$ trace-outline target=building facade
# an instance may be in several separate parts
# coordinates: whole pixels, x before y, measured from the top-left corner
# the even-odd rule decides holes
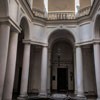
[[[77,6],[78,11],[75,15],[75,0],[48,0],[48,12],[46,12],[46,8],[43,0],[1,0],[0,3],[0,100],[13,100],[13,96],[19,99],[27,99],[28,96],[33,95],[42,96],[46,97],[54,93],[76,94],[75,95],[80,98],[85,97],[96,97],[88,100],[100,100],[100,0],[80,0],[80,6]]]

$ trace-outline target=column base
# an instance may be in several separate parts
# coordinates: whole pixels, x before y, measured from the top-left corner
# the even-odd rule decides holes
[[[43,98],[47,98],[47,93],[39,93],[39,95],[38,96]]]
[[[16,99],[19,100],[28,100],[28,95],[21,95]]]
[[[76,96],[77,100],[87,100],[86,96],[82,93],[78,93]]]
[[[76,91],[75,89],[74,94],[77,95],[77,90]]]
[[[76,96],[76,100],[87,100],[87,98],[86,97],[82,97]]]
[[[95,100],[100,100],[100,97],[99,97]]]

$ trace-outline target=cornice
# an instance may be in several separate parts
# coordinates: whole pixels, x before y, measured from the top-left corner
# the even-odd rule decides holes
[[[41,24],[46,25],[47,21],[46,19],[41,18],[34,16],[33,18],[33,22],[43,23]]]
[[[25,8],[25,11],[31,20],[33,21],[33,17],[34,15],[32,9],[30,7],[28,2],[26,1],[28,0],[19,0],[20,3],[23,8],[24,10]]]
[[[100,45],[100,39],[93,39],[91,40],[82,42],[76,43],[75,44],[76,47],[81,46],[89,45],[94,44],[98,44],[99,43]]]
[[[24,43],[30,44],[34,45],[45,46],[47,47],[48,45],[49,44],[45,43],[35,41],[28,39],[24,39],[23,42]]]
[[[97,12],[100,5],[100,0],[94,0],[94,1],[90,10],[90,11],[89,15],[92,19],[93,15],[95,15],[96,11]]]
[[[57,20],[53,21],[55,20],[51,21],[47,20],[46,24],[63,24],[61,23],[68,25],[66,24],[70,25],[73,24],[77,24],[77,20],[73,19],[74,20]]]
[[[0,17],[0,22],[5,23],[9,23],[12,27],[11,28],[12,30],[20,33],[21,32],[21,28],[20,27],[11,17],[7,16],[8,17]]]

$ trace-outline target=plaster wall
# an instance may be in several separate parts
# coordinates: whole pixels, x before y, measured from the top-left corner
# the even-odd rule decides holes
[[[20,12],[18,12],[19,10],[19,6],[18,2],[17,2],[13,0],[11,0],[10,4],[9,5],[9,10],[10,8],[9,13],[10,17],[16,22],[18,22],[18,17],[20,16],[18,16]]]
[[[44,36],[45,30],[45,26],[38,23],[33,23],[32,25],[31,23],[30,33],[31,31],[30,38],[32,41],[40,42],[44,42],[45,38]]]
[[[84,42],[87,41],[92,40],[93,36],[93,31],[92,22],[86,22],[88,23],[84,23],[79,26],[79,36],[80,42]]]

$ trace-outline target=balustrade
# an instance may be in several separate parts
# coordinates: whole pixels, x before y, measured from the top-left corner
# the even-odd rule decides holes
[[[90,11],[91,7],[92,6],[89,6],[84,8],[78,11],[80,12],[78,14],[80,15],[77,17],[80,17],[88,15]]]
[[[66,12],[68,11],[64,12],[55,12],[57,11],[52,12],[48,12],[48,16],[46,18],[45,13],[45,12],[41,10],[34,8],[33,7],[33,12],[36,17],[45,18],[49,20],[68,20],[77,19],[75,18],[80,17],[88,15],[90,11],[91,6],[89,6],[84,8],[80,10],[79,9],[78,15],[74,13],[76,12]]]
[[[36,17],[45,18],[45,12],[41,10],[34,8],[32,9],[34,14]]]

